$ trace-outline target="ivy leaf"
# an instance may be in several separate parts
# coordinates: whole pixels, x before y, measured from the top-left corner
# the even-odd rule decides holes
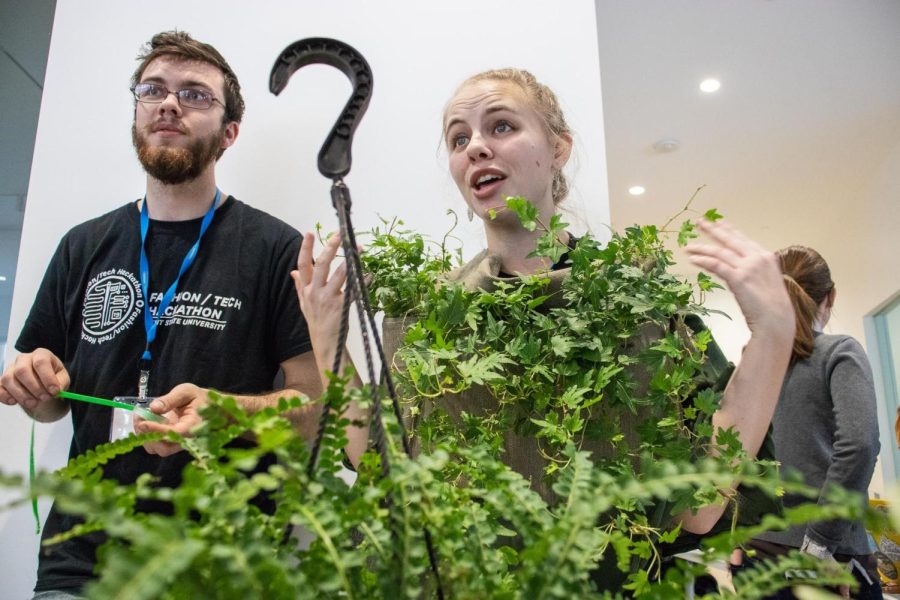
[[[478,385],[482,385],[503,380],[505,377],[503,365],[508,364],[513,362],[504,354],[495,352],[483,357],[475,356],[470,357],[469,359],[458,364],[458,370],[465,381]]]
[[[627,584],[622,585],[624,589],[632,590],[635,596],[639,596],[649,592],[650,588],[649,576],[648,571],[640,570],[629,575]]]
[[[713,430],[713,425],[707,422],[698,423],[695,427],[695,432],[698,437],[702,439],[708,439],[712,436]]]
[[[650,349],[653,351],[659,352],[673,358],[678,358],[682,352],[682,344],[679,338],[674,334],[669,334],[662,338]]]
[[[551,349],[556,356],[563,357],[568,355],[571,351],[573,347],[573,343],[571,339],[561,336],[555,336],[551,338]]]
[[[695,230],[695,225],[689,220],[682,222],[677,238],[677,243],[679,247],[685,246],[689,240],[699,237]]]
[[[516,197],[508,197],[506,200],[507,207],[515,212],[519,218],[523,227],[529,231],[534,231],[537,226],[537,220],[539,216],[537,208],[526,199],[517,195]]]
[[[564,391],[559,400],[560,404],[571,409],[577,408],[586,394],[591,391],[587,388],[575,386],[571,386]]]
[[[716,442],[719,446],[720,453],[725,460],[729,462],[734,462],[743,457],[745,453],[738,435],[734,430],[732,426],[726,429],[718,429],[716,433]]]
[[[724,217],[713,208],[706,211],[703,216],[707,221],[713,222],[718,221]]]
[[[681,531],[682,525],[680,522],[678,525],[672,529],[664,533],[660,534],[659,538],[659,542],[663,544],[673,543],[677,538]]]
[[[695,347],[702,352],[705,352],[712,341],[712,335],[709,329],[705,329],[694,335],[693,342]]]
[[[721,399],[721,393],[717,393],[710,389],[705,389],[697,394],[694,399],[694,406],[703,413],[707,415],[712,415],[719,407]]]
[[[718,283],[714,280],[707,274],[703,272],[698,272],[697,279],[698,286],[700,290],[705,292],[710,291],[717,289],[724,289],[723,286]]]

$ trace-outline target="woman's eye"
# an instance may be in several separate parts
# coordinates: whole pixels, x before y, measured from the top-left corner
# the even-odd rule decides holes
[[[500,121],[502,122],[498,122],[494,129],[495,133],[504,133],[512,131],[512,127],[509,123],[505,121]]]
[[[460,134],[453,137],[452,144],[455,147],[461,147],[466,145],[469,140],[469,136],[462,134]]]

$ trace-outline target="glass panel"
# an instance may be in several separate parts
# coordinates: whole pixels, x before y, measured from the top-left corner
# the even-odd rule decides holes
[[[884,482],[887,487],[900,477],[900,452],[894,430],[894,425],[900,400],[897,377],[900,372],[900,296],[867,320],[867,338],[869,342],[869,351],[878,396],[882,451],[881,458],[883,465]]]
[[[0,182],[0,350],[0,369],[3,365],[7,346],[12,347],[15,340],[7,340],[13,288],[37,123],[56,0],[32,0],[28,2],[2,2],[0,23],[0,91]]]

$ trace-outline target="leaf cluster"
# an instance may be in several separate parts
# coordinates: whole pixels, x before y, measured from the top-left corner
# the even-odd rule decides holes
[[[570,248],[558,241],[566,225],[555,217],[538,243],[537,253],[556,261],[565,253],[570,266],[560,284],[550,272],[497,281],[491,290],[467,290],[460,282],[433,282],[420,306],[421,317],[408,331],[400,354],[402,388],[412,403],[484,386],[500,406],[494,420],[485,420],[476,435],[484,437],[510,426],[521,435],[535,436],[542,442],[550,475],[564,463],[559,454],[570,444],[580,447],[589,439],[616,450],[603,466],[626,470],[643,455],[685,461],[707,452],[713,434],[710,419],[722,396],[714,387],[721,367],[708,364],[706,350],[712,338],[706,329],[692,330],[687,320],[706,311],[693,298],[709,287],[701,277],[699,289],[669,272],[673,259],[658,229],[652,226],[628,228],[623,234],[614,234],[605,248],[586,235]],[[522,199],[509,199],[510,209],[519,213],[525,226],[536,226],[536,211]],[[554,248],[553,254],[540,248]]]
[[[439,277],[461,263],[460,251],[451,251],[447,245],[455,225],[455,213],[448,211],[454,218],[454,224],[439,244],[432,243],[422,235],[406,229],[403,221],[395,218],[391,220],[381,219],[382,225],[360,235],[369,237],[371,241],[367,244],[366,252],[361,255],[361,261],[365,272],[379,274],[369,283],[369,300],[374,310],[383,312],[387,317],[398,317],[414,312],[423,298]]]

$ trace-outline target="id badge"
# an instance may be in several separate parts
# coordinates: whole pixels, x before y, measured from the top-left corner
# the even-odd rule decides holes
[[[145,398],[131,397],[115,397],[115,401],[134,405],[135,410],[128,410],[121,408],[114,408],[110,432],[110,442],[126,438],[135,433],[134,428],[134,419],[135,413],[144,418],[156,421],[163,421],[160,417],[149,411],[149,404],[155,399],[152,397]]]

